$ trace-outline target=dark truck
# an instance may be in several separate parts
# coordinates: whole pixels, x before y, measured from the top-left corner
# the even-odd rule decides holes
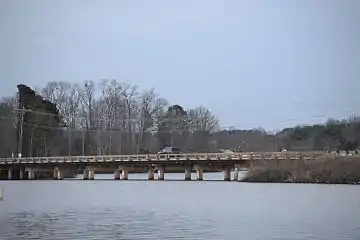
[[[158,154],[180,154],[181,152],[179,148],[177,147],[167,147],[163,148],[160,152],[159,150]]]

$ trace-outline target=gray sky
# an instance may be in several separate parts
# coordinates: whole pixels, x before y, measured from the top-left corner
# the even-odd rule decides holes
[[[47,82],[60,80],[74,82],[81,82],[86,79],[98,80],[104,78],[114,78],[138,85],[141,89],[154,88],[172,104],[179,104],[187,108],[205,104],[220,118],[223,127],[235,126],[242,128],[263,127],[267,129],[276,129],[301,123],[313,123],[322,121],[328,117],[340,118],[360,113],[360,0],[236,0],[232,1],[208,0],[127,0],[50,0],[0,0],[0,7],[0,96],[8,95],[16,91],[16,84],[23,83],[34,87],[43,85]]]

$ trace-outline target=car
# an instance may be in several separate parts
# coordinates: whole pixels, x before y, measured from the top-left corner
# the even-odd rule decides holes
[[[180,154],[181,152],[179,148],[177,147],[166,147],[164,148],[157,153],[159,154]]]

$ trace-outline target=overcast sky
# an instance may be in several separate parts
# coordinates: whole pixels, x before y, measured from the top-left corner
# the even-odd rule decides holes
[[[127,0],[50,0],[0,0],[0,96],[9,95],[16,91],[16,84],[23,83],[32,87],[41,86],[50,81],[82,82],[86,79],[98,80],[104,78],[114,78],[137,85],[142,89],[154,88],[172,104],[179,104],[187,108],[203,105],[211,109],[220,119],[223,127],[235,126],[241,128],[251,128],[260,126],[267,129],[278,129],[295,124],[320,122],[329,117],[341,118],[360,113],[360,0],[236,0],[232,1],[208,0]]]

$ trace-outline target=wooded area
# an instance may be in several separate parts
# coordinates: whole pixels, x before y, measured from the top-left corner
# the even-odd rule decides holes
[[[18,91],[15,96],[3,98],[0,103],[0,156],[9,157],[12,153],[21,152],[23,156],[96,155],[149,153],[155,153],[165,146],[177,146],[185,152],[216,152],[220,149],[234,149],[242,151],[279,151],[282,147],[291,150],[352,150],[358,147],[360,140],[360,119],[355,117],[340,121],[330,120],[324,125],[300,126],[286,129],[274,134],[270,134],[260,129],[250,130],[220,130],[218,118],[212,114],[210,110],[203,106],[192,109],[186,109],[180,104],[170,105],[166,99],[162,98],[153,90],[139,92],[137,87],[114,80],[102,80],[97,84],[92,81],[86,81],[82,84],[73,84],[65,82],[50,82],[42,89],[36,91],[24,85],[17,85]]]

